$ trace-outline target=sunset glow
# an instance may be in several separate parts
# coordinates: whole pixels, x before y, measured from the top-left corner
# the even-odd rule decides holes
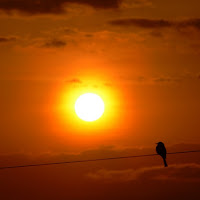
[[[77,200],[154,200],[158,199],[163,200],[196,200],[200,199],[200,153],[195,152],[200,148],[200,0],[47,0],[0,0],[0,161],[0,169],[10,168],[0,171],[0,200],[58,200],[62,199]],[[13,166],[22,166],[20,170],[14,170]],[[194,152],[190,153],[173,154],[173,152],[185,152]],[[55,163],[55,165],[46,165],[48,163]],[[29,165],[28,169],[23,166]],[[83,160],[90,162],[79,162]],[[41,163],[45,165],[36,165]]]

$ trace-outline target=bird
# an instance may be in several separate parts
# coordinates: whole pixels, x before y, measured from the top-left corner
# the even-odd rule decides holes
[[[166,160],[166,156],[167,152],[165,146],[163,142],[157,142],[159,143],[155,143],[157,144],[156,149],[157,154],[159,154],[163,159],[164,163],[164,167],[168,167]]]

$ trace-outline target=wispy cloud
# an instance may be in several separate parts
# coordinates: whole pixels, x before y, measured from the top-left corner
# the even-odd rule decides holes
[[[181,79],[177,77],[155,77],[157,78],[153,78],[152,81],[155,83],[165,83],[180,82],[181,80]]]
[[[5,43],[9,42],[16,41],[17,38],[15,37],[1,37],[0,35],[0,43]]]
[[[167,84],[180,83],[187,80],[188,81],[194,81],[198,78],[196,77],[200,78],[198,77],[200,76],[195,73],[192,73],[186,72],[185,73],[175,74],[169,75],[167,76],[162,74],[157,76],[144,76],[128,77],[121,77],[119,78],[125,81],[134,83],[139,84]]]
[[[148,19],[142,18],[128,18],[124,19],[119,19],[113,20],[109,22],[112,25],[119,26],[123,26],[128,27],[133,26],[143,28],[162,28],[171,27],[172,25],[170,21],[161,19],[159,20]]]
[[[101,169],[94,173],[88,173],[88,177],[94,180],[101,180],[117,182],[123,181],[127,181],[144,180],[161,180],[182,181],[196,181],[200,182],[200,166],[199,164],[191,163],[187,163],[189,164],[184,164],[172,165],[167,168],[165,168],[162,166],[158,166],[143,168],[135,169],[117,170],[113,170]]]
[[[152,6],[152,2],[148,0],[123,0],[121,3],[121,8],[134,8],[141,7]]]
[[[155,29],[168,28],[172,28],[178,30],[188,28],[194,28],[198,30],[200,30],[200,18],[195,18],[180,20],[174,20],[158,19],[140,18],[125,18],[123,19],[117,19],[109,21],[109,25],[110,24],[114,26],[129,27],[136,27],[146,29]]]
[[[74,78],[72,79],[64,81],[67,83],[77,83],[81,84],[83,82],[81,80],[77,78]]]
[[[37,14],[60,14],[65,12],[65,7],[72,3],[78,4],[91,6],[91,7],[104,9],[113,8],[118,8],[120,4],[121,0],[103,0],[99,1],[87,0],[49,0],[50,1],[44,0],[36,1],[32,0],[26,1],[28,0],[17,0],[19,1],[13,0],[5,1],[0,0],[0,10],[3,11],[7,12],[9,14],[14,11],[16,11],[27,14],[32,14],[30,15]]]
[[[67,44],[67,42],[63,40],[57,39],[51,39],[53,40],[46,41],[42,46],[42,47],[51,48],[61,48],[66,46]]]

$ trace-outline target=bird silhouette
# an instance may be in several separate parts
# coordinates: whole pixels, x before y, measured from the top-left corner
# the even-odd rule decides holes
[[[167,152],[165,146],[163,142],[157,142],[159,143],[155,143],[157,144],[156,148],[156,152],[162,157],[164,162],[164,166],[167,167],[168,166],[166,160],[166,154]]]

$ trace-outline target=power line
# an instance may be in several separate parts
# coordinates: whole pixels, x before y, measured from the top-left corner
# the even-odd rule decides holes
[[[158,156],[158,154],[148,154],[144,155],[135,155],[131,156],[117,157],[100,158],[96,159],[80,160],[72,161],[58,162],[48,163],[32,164],[26,165],[10,166],[0,167],[0,170],[9,169],[21,168],[36,167],[43,166],[56,165],[71,164],[78,163],[95,162],[99,161],[116,160],[123,159],[134,158],[145,157]],[[174,152],[166,153],[170,155],[174,154],[178,154],[195,153],[199,153],[200,151],[200,150],[195,150],[191,151],[186,151],[178,152]]]

